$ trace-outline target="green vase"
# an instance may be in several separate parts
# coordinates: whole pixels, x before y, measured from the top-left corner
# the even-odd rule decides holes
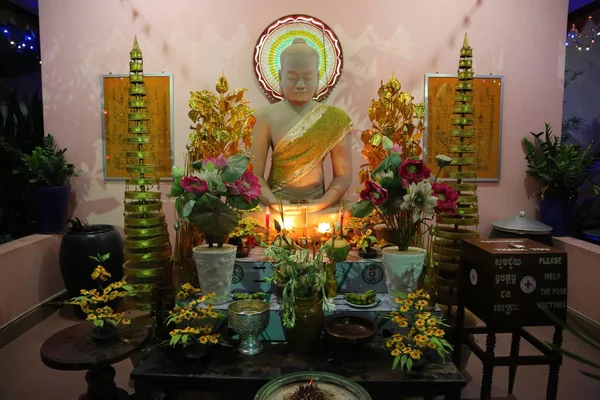
[[[286,328],[286,334],[288,343],[292,352],[296,354],[308,354],[314,352],[318,347],[324,322],[324,314],[321,303],[316,295],[309,298],[301,298],[295,297],[294,306],[296,322],[294,328]]]

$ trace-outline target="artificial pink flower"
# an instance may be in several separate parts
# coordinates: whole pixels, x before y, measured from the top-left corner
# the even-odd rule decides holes
[[[375,182],[368,179],[365,183],[365,188],[360,192],[360,196],[361,200],[368,200],[374,205],[381,205],[385,203],[388,197],[388,193],[387,189],[383,188]]]
[[[198,194],[196,195],[201,195],[208,191],[208,187],[207,182],[197,177],[192,176],[190,177],[183,177],[181,180],[180,185],[184,191],[191,193]]]
[[[436,213],[441,213],[453,215],[456,214],[456,210],[458,195],[451,187],[443,183],[433,183],[432,188],[434,197],[437,197],[437,204],[435,208]]]
[[[217,169],[224,168],[226,165],[226,160],[225,156],[222,154],[216,158],[212,157],[209,157],[203,160],[202,165],[204,166],[211,162],[215,168],[219,168]]]
[[[232,183],[230,182],[226,183],[226,185],[230,194],[235,196],[240,195],[249,203],[258,198],[260,193],[261,186],[258,182],[258,178],[249,170],[246,170],[241,177],[241,178]]]
[[[429,178],[431,176],[431,172],[429,168],[424,164],[423,160],[417,159],[407,158],[402,164],[399,168],[399,174],[402,179],[408,182],[408,184],[414,183],[418,183],[425,179]]]
[[[402,153],[402,149],[398,143],[394,143],[390,151],[390,152],[394,152],[400,154]]]

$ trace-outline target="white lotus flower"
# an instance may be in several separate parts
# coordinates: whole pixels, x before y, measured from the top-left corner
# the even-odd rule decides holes
[[[192,174],[202,180],[206,181],[210,192],[213,194],[219,194],[225,192],[227,190],[222,180],[219,169],[214,169],[212,170],[208,170],[194,171]]]
[[[407,189],[407,193],[403,198],[403,202],[401,206],[401,210],[408,210],[412,211],[416,214],[424,213],[431,216],[434,212],[434,208],[437,203],[437,198],[431,194],[433,193],[431,183],[426,180],[424,180],[416,184],[412,182]]]

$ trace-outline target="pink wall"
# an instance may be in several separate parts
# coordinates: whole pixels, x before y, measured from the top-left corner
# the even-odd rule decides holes
[[[256,40],[266,26],[279,17],[294,13],[304,13],[320,18],[334,29],[341,41],[344,53],[344,70],[340,83],[327,102],[349,111],[358,131],[368,127],[367,109],[381,81],[389,78],[393,70],[405,89],[422,102],[425,72],[452,73],[456,71],[460,46],[464,33],[468,32],[475,56],[475,73],[505,74],[501,183],[480,185],[481,232],[488,234],[492,220],[517,214],[520,209],[534,216],[535,203],[526,189],[524,156],[519,141],[531,131],[540,131],[546,121],[558,128],[561,119],[567,1],[528,0],[398,1],[321,0],[289,1],[179,0],[172,2],[153,0],[105,0],[101,1],[54,0],[39,2],[42,44],[42,67],[46,131],[54,133],[60,145],[68,147],[70,160],[87,172],[73,181],[79,204],[75,215],[88,221],[122,225],[123,184],[103,181],[100,87],[99,74],[126,73],[134,33],[143,49],[146,72],[173,72],[175,85],[175,136],[176,164],[182,164],[189,124],[187,115],[190,90],[213,89],[220,72],[225,71],[231,87],[247,87],[254,108],[268,104],[255,82],[252,67],[252,54]],[[356,142],[354,166],[361,165],[360,144]],[[166,211],[172,216],[172,206],[167,204]]]
[[[59,260],[60,235],[39,235],[35,234],[6,243],[0,246],[0,294],[0,327],[16,317],[64,290],[64,286],[60,275]]]

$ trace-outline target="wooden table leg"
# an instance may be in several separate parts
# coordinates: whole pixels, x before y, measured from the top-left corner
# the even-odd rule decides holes
[[[87,392],[79,397],[80,400],[125,400],[129,399],[129,395],[125,390],[117,388],[114,381],[115,371],[112,366],[98,366],[87,371],[85,378],[88,385]]]
[[[562,363],[562,355],[555,350],[554,349],[552,353],[553,359],[550,364],[549,369],[549,374],[547,386],[547,391],[546,400],[556,400],[557,396],[558,386],[558,380],[559,370]],[[553,345],[557,347],[561,347],[563,339],[562,334],[563,329],[560,325],[555,325],[555,331],[553,337]]]
[[[519,331],[512,332],[512,337],[510,353],[510,358],[515,358],[519,356],[520,342],[521,336]],[[512,395],[514,386],[518,364],[516,360],[511,362],[509,366],[509,374],[508,393]]]
[[[496,337],[495,333],[491,332],[487,334],[485,356],[482,361],[483,365],[482,386],[481,384],[480,400],[491,400],[491,395],[493,372],[495,361],[495,356],[494,352],[496,341]]]
[[[446,394],[445,396],[445,400],[460,400],[461,398],[462,387],[458,387],[455,389],[453,389]]]

